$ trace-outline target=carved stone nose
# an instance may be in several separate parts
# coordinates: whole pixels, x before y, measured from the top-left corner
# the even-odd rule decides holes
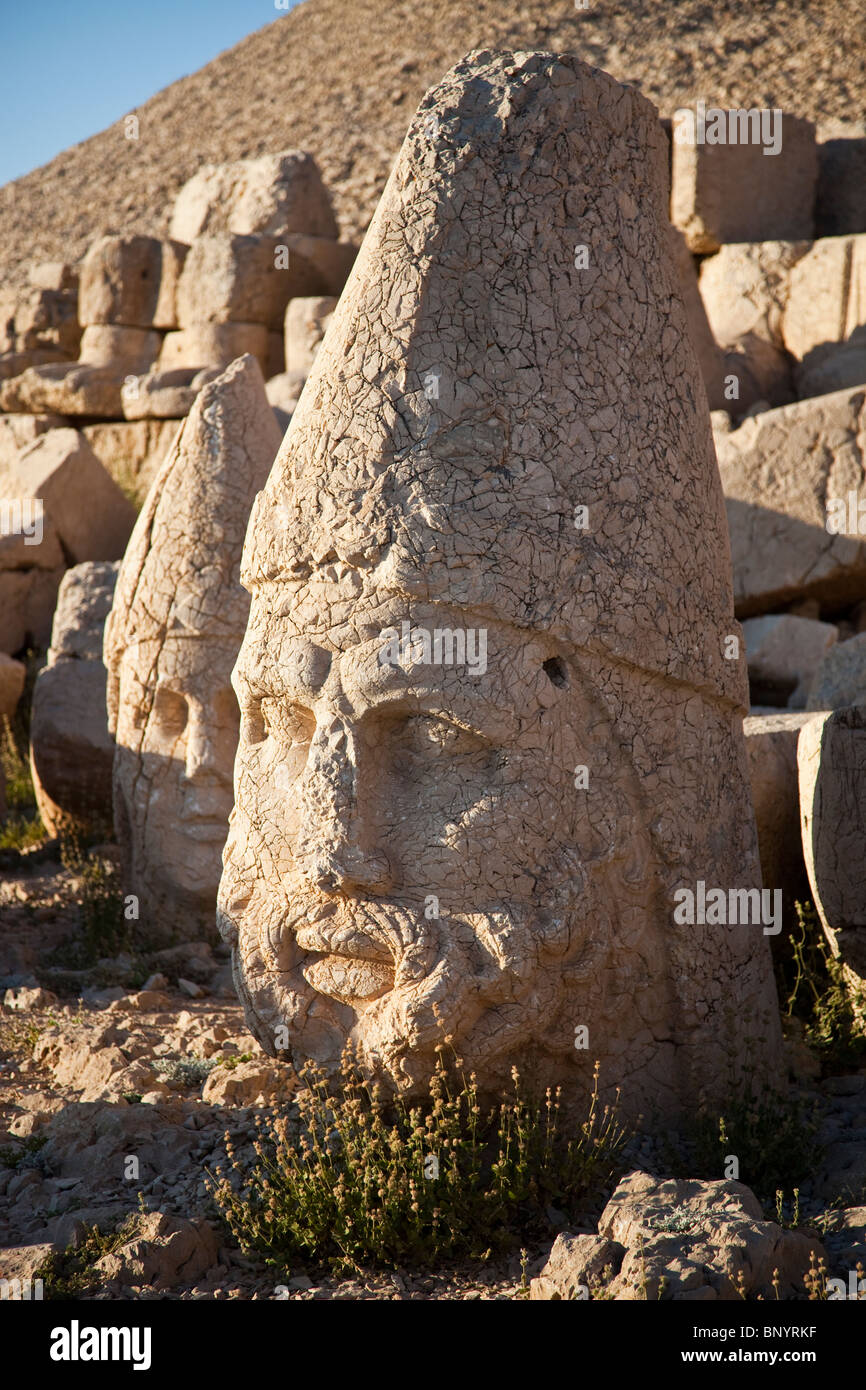
[[[334,893],[357,889],[382,893],[393,884],[389,858],[376,846],[373,826],[366,823],[358,798],[358,755],[353,731],[337,721],[316,731],[307,767],[303,792],[305,812],[298,852],[310,880],[323,892]]]
[[[335,853],[319,852],[314,858],[310,875],[317,888],[326,893],[337,892],[356,887],[375,892],[385,892],[392,884],[391,868],[387,857],[379,851],[366,852],[347,845]]]

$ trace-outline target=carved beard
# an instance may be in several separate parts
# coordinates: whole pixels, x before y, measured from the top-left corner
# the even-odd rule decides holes
[[[576,862],[544,887],[545,908],[512,908],[434,917],[425,915],[425,906],[387,898],[332,898],[299,884],[280,907],[262,875],[245,895],[229,842],[218,917],[223,935],[234,943],[234,976],[251,1027],[267,1053],[291,1060],[298,1069],[309,1059],[336,1075],[347,1040],[353,1045],[366,1075],[394,1091],[411,1095],[424,1090],[436,1061],[436,1046],[449,1037],[468,1071],[478,1069],[489,1080],[507,1082],[511,1066],[528,1057],[573,1066],[575,1025],[600,1019],[605,1004],[600,986],[616,931],[604,904],[618,901],[609,866],[589,872]],[[280,1048],[280,1024],[284,1027],[288,1047]]]

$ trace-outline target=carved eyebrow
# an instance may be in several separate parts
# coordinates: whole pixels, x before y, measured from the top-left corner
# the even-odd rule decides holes
[[[410,699],[414,711],[436,715],[449,722],[487,737],[507,738],[516,736],[519,728],[519,714],[502,693],[498,699],[489,690],[472,692],[464,686],[458,690],[445,682],[445,674],[454,668],[437,668],[441,673],[438,680],[426,673],[420,680],[418,670],[407,672],[399,667],[376,667],[376,677],[371,679],[370,667],[360,664],[345,673],[344,686],[348,693],[357,693],[375,711],[386,711]]]
[[[278,661],[267,647],[257,648],[250,654],[253,659],[239,674],[253,698],[297,698],[299,703],[316,698],[326,683],[332,668],[332,654],[325,649],[305,640],[283,648],[283,659]]]

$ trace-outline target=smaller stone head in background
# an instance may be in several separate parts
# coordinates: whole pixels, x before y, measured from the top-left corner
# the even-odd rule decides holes
[[[256,361],[245,355],[200,393],[153,485],[135,527],[121,569],[104,642],[109,723],[116,742],[113,781],[114,818],[126,876],[126,889],[139,897],[142,935],[160,943],[210,934],[232,799],[232,767],[237,740],[238,716],[230,675],[246,625],[249,600],[238,579],[241,550],[252,501],[263,485],[281,439]]]

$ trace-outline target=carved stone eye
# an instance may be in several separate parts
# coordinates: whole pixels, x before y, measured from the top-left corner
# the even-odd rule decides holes
[[[153,717],[157,727],[164,734],[177,737],[183,733],[186,727],[188,718],[188,707],[186,699],[180,693],[163,687],[157,690],[154,704]]]

